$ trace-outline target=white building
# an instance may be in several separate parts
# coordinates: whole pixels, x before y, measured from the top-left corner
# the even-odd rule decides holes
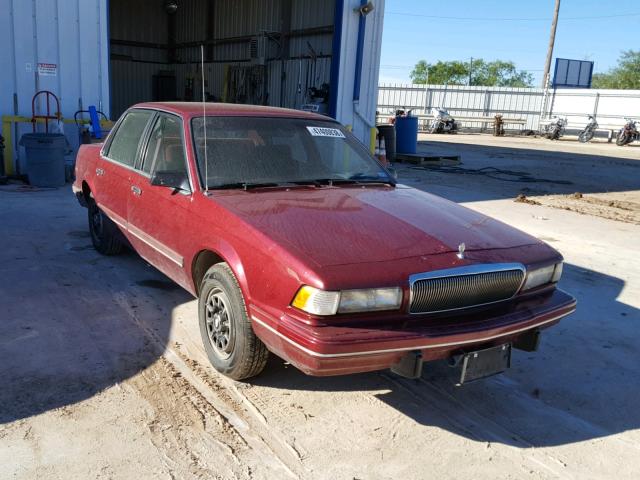
[[[299,108],[313,101],[308,89],[328,85],[328,101],[320,107],[343,123],[352,126],[355,134],[368,145],[375,118],[384,0],[369,2],[359,0],[0,0],[0,60],[5,69],[0,77],[0,112],[7,149],[5,153],[7,170],[11,171],[24,162],[16,145],[22,133],[31,131],[32,99],[36,91],[49,90],[59,98],[65,133],[73,146],[78,145],[78,131],[73,121],[74,113],[93,105],[114,121],[129,106],[142,101],[165,100],[202,100],[201,52],[204,51],[205,96],[212,100]],[[36,102],[36,114],[46,113],[46,99],[42,95]]]

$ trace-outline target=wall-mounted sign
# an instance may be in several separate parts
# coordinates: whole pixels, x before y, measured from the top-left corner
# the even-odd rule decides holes
[[[573,60],[560,58],[556,58],[556,62],[554,74],[553,85],[554,88],[591,88],[592,77],[594,62],[581,60]]]
[[[42,76],[56,76],[57,74],[57,64],[45,63],[39,63],[37,64],[38,70],[38,74]]]

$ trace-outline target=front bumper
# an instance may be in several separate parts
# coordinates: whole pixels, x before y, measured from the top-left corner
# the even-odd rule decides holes
[[[403,317],[394,322],[371,326],[310,326],[284,315],[277,320],[253,305],[251,311],[254,330],[272,352],[285,359],[304,372],[311,375],[336,375],[386,369],[399,362],[408,352],[419,351],[425,361],[447,358],[462,351],[483,346],[488,346],[513,342],[535,329],[543,329],[551,326],[575,310],[577,301],[570,295],[560,290],[555,289],[549,292],[477,311],[463,313],[457,312],[430,318],[426,314],[418,319],[407,319]]]

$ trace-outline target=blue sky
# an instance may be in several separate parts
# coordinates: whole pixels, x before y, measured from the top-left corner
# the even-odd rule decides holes
[[[471,57],[489,60],[501,59],[513,61],[519,69],[530,71],[534,75],[536,86],[540,83],[546,55],[555,0],[386,0],[380,74],[380,82],[409,83],[409,71],[418,60],[424,59],[431,63],[441,60],[467,60]],[[562,0],[553,57],[591,60],[595,62],[595,72],[603,72],[615,65],[621,50],[640,48],[640,2],[608,2],[592,0]]]

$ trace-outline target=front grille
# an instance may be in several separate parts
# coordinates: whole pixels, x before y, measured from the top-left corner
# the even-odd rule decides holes
[[[509,299],[515,295],[520,287],[524,278],[525,270],[521,264],[490,264],[465,267],[426,273],[412,276],[410,280],[411,288],[411,294],[410,313],[425,313],[459,309],[487,304]]]

